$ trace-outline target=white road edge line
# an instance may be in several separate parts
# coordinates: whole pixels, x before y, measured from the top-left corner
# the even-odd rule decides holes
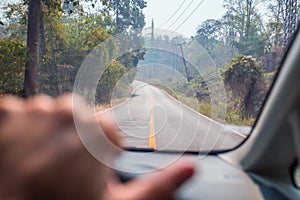
[[[156,87],[152,85],[147,83],[143,83],[142,85],[134,89],[131,94],[129,98],[123,102],[113,107],[107,109],[103,111],[100,111],[94,115],[99,115],[103,113],[107,112],[115,108],[119,107],[127,102],[131,99],[133,94],[139,89],[147,85],[154,87],[158,89],[164,93],[170,98],[184,107],[198,115],[216,124],[217,124],[222,127],[225,128],[225,125],[218,122],[198,112],[184,104],[179,101],[173,97],[163,90]],[[248,135],[242,134],[230,128],[226,127],[226,129],[228,129],[237,135],[238,135],[244,138],[247,138],[247,136]],[[141,81],[140,81],[138,82],[143,82]]]
[[[221,124],[221,123],[214,120],[198,112],[184,104],[179,101],[173,97],[163,90],[162,90],[158,88],[160,90],[172,99],[183,106],[184,107],[198,115],[216,124],[217,124],[222,127],[225,128],[225,125],[226,124]],[[226,127],[226,129],[228,129],[234,133],[244,138],[247,138],[247,136],[232,129],[228,127]]]

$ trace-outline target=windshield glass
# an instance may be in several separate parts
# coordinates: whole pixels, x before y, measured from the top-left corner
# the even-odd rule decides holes
[[[68,92],[75,92],[83,96],[96,113],[110,113],[120,129],[124,146],[130,149],[145,149],[163,151],[185,151],[208,152],[214,150],[227,150],[235,147],[248,137],[262,107],[286,51],[299,24],[299,4],[297,0],[183,0],[166,0],[162,1],[146,0],[40,0],[34,1],[17,0],[0,2],[0,95],[11,94],[26,97],[36,94],[46,94],[55,97]]]

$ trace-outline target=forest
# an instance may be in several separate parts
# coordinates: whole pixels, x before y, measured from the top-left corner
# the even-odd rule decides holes
[[[295,0],[274,0],[270,1],[258,0],[224,0],[224,5],[226,12],[221,19],[210,19],[203,22],[197,29],[197,33],[193,38],[201,43],[215,62],[222,75],[227,95],[227,106],[226,121],[233,124],[244,125],[253,125],[260,111],[269,90],[278,71],[285,53],[286,52],[299,24],[299,1]],[[199,82],[195,81],[199,88]]]
[[[122,31],[129,35],[128,43],[133,42],[143,43],[144,39],[141,35],[141,31],[145,26],[145,17],[144,10],[149,2],[144,0],[20,0],[12,2],[0,2],[0,8],[3,14],[0,21],[0,95],[9,94],[17,95],[25,98],[36,94],[47,94],[55,97],[64,93],[72,91],[77,72],[86,56],[100,43],[106,43],[102,47],[100,60],[113,58],[120,46],[111,38]],[[198,42],[212,59],[222,76],[222,80],[226,88],[227,104],[226,122],[241,125],[253,125],[280,65],[285,52],[286,52],[300,21],[299,0],[224,0],[223,5],[226,10],[225,14],[219,19],[208,19],[199,24],[194,34],[189,40]],[[100,79],[98,88],[100,92],[96,94],[96,100],[98,104],[109,104],[111,100],[111,94],[115,86],[122,76],[138,66],[152,51],[142,48],[123,55],[112,61]],[[211,110],[209,92],[202,76],[196,76],[190,73],[186,75],[191,86],[194,90],[200,106],[198,111],[210,117]],[[173,38],[159,37],[152,40],[158,43],[174,43]],[[172,67],[182,64],[181,60],[175,59]]]

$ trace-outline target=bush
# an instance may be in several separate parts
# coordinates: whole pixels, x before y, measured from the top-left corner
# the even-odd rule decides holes
[[[224,71],[224,83],[227,90],[227,94],[231,96],[230,101],[237,101],[237,108],[242,118],[256,118],[257,115],[260,109],[266,94],[266,83],[263,75],[263,71],[261,67],[256,60],[251,56],[239,55],[234,59],[232,63],[227,66]]]
[[[11,37],[5,38],[0,38],[0,94],[10,94],[21,95],[23,87],[24,73],[26,61],[26,47],[24,43],[16,39]]]

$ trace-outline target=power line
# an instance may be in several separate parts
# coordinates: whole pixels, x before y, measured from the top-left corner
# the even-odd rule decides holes
[[[158,27],[162,27],[168,23],[177,13],[184,4],[185,4],[186,0],[184,0],[179,6],[173,14],[161,25]]]
[[[170,26],[167,26],[169,27],[165,30],[168,30],[178,21],[181,16],[182,18],[183,13],[184,14],[194,1],[195,0],[192,0],[188,5],[180,14]]]
[[[190,14],[191,15],[188,15],[182,23],[177,27],[176,28],[173,32],[174,32],[180,28],[194,13],[194,11],[195,13],[197,9],[203,4],[204,0],[202,0],[195,8]]]

